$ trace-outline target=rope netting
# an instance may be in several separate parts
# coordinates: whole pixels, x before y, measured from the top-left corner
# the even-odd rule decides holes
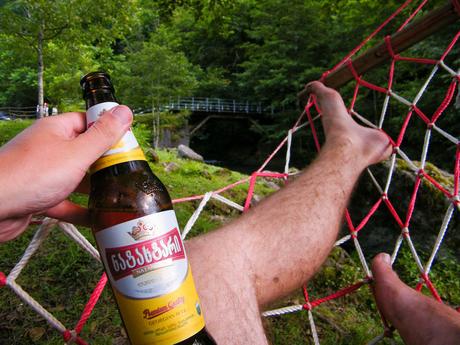
[[[315,308],[322,304],[349,294],[368,284],[373,278],[359,239],[359,235],[366,227],[379,209],[386,208],[397,223],[400,233],[395,243],[391,258],[394,263],[404,242],[407,245],[416,264],[420,278],[415,288],[420,291],[424,285],[436,300],[442,302],[440,295],[430,278],[430,271],[447,232],[454,214],[459,208],[460,146],[456,135],[449,132],[450,128],[440,128],[439,121],[447,110],[454,107],[455,95],[460,79],[460,66],[448,66],[445,61],[460,38],[460,31],[450,33],[451,37],[445,49],[437,58],[411,57],[395,54],[390,36],[386,36],[384,40],[387,50],[390,55],[387,84],[383,86],[370,82],[356,71],[352,59],[361,49],[407,7],[412,4],[414,0],[408,0],[403,4],[373,32],[334,67],[323,74],[323,80],[345,65],[353,75],[355,86],[348,108],[349,114],[368,126],[385,132],[391,102],[399,102],[406,110],[400,116],[404,119],[396,136],[387,133],[393,147],[393,151],[384,183],[379,183],[370,169],[366,169],[378,194],[378,199],[359,223],[353,222],[349,211],[345,211],[345,221],[350,233],[336,242],[336,247],[350,241],[356,250],[364,275],[360,280],[329,295],[312,300],[308,294],[307,287],[303,287],[304,303],[267,311],[261,314],[267,317],[303,311],[307,312],[314,344],[319,344],[319,338],[314,319]],[[287,135],[257,170],[248,177],[216,190],[197,195],[173,200],[175,204],[196,201],[201,201],[183,229],[182,235],[184,239],[195,224],[201,213],[211,200],[222,203],[240,212],[244,212],[250,208],[257,179],[275,179],[286,180],[296,174],[290,168],[292,143],[294,135],[302,130],[309,130],[313,138],[316,149],[320,150],[320,136],[315,125],[321,114],[314,98],[310,96],[304,109],[292,128],[287,131]],[[106,274],[102,274],[87,302],[78,321],[73,328],[65,326],[37,301],[24,290],[16,281],[21,272],[47,237],[53,227],[58,227],[71,239],[96,260],[100,261],[99,253],[74,225],[47,218],[40,225],[20,260],[7,276],[0,271],[0,286],[7,286],[55,329],[61,333],[66,343],[88,344],[80,337],[81,331],[92,312],[107,282]],[[423,262],[411,238],[411,221],[422,181],[429,184],[443,195],[448,202],[440,227],[437,231],[437,237],[427,261]],[[452,165],[454,180],[452,189],[445,186],[427,171],[426,164],[433,132],[437,133],[456,149]],[[431,67],[429,73],[412,100],[393,90],[397,62],[411,63]],[[405,161],[415,177],[415,181],[405,214],[397,213],[393,201],[394,196],[389,191],[397,164],[397,157]],[[423,120],[425,133],[420,156],[417,160],[411,158],[401,147],[407,135],[410,121],[415,118]],[[434,78],[439,75],[450,80],[442,98],[433,113],[427,113],[418,104],[429,88]],[[356,110],[359,98],[364,90],[371,90],[384,96],[379,118],[373,121]],[[223,196],[223,193],[243,184],[248,184],[248,193],[243,206]],[[265,170],[267,166],[278,153],[286,149],[284,172],[273,172]],[[407,27],[428,1],[424,0],[418,4],[399,28],[397,33]],[[376,344],[391,332],[385,320],[383,320],[384,332],[369,343]],[[452,6],[460,16],[460,6],[458,0],[452,0]],[[460,108],[460,96],[456,103]]]

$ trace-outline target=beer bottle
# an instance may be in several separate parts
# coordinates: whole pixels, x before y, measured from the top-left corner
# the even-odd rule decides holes
[[[90,168],[91,180],[91,190],[89,198],[89,206],[92,228],[104,267],[107,275],[129,338],[132,345],[169,344],[216,344],[206,330],[201,308],[170,197],[164,185],[152,172],[138,143],[130,129],[119,142],[102,155]],[[87,129],[91,126],[103,112],[118,105],[109,75],[103,72],[93,72],[84,76],[80,82],[86,104]]]

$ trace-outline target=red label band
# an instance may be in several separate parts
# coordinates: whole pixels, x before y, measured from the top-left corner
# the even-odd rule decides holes
[[[145,241],[127,246],[114,248],[107,248],[105,251],[106,259],[113,279],[118,280],[130,275],[136,277],[149,272],[158,268],[168,266],[168,262],[185,259],[185,253],[178,228],[174,228],[168,232],[158,237]]]

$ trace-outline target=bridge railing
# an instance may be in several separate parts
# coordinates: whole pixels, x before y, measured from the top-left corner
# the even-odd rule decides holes
[[[186,110],[208,112],[237,113],[258,114],[264,113],[263,112],[262,104],[253,102],[232,100],[228,99],[212,98],[190,97],[184,98],[179,96],[179,98],[170,100],[168,104],[163,105],[160,109],[164,111],[169,110]]]
[[[12,119],[21,118],[36,118],[37,110],[36,112],[36,107],[32,106],[30,107],[0,107],[0,115],[6,116]]]

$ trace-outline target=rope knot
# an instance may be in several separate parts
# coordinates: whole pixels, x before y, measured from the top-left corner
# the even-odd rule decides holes
[[[306,302],[303,306],[303,309],[311,311],[312,310],[312,306],[310,302]]]
[[[7,282],[7,278],[3,272],[0,272],[0,287],[6,286]]]
[[[404,227],[402,230],[402,235],[407,238],[410,235],[408,227]]]
[[[69,344],[76,342],[77,338],[77,334],[75,330],[65,330],[63,334],[63,338],[66,343]]]

